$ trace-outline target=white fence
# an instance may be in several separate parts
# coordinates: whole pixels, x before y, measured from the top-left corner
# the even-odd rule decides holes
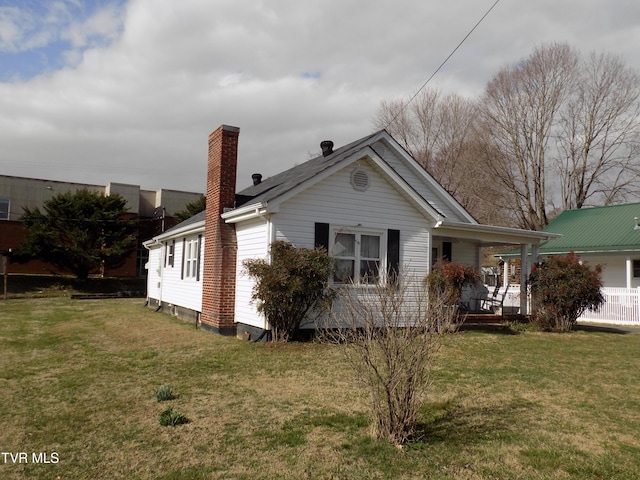
[[[606,287],[601,290],[606,302],[597,311],[587,310],[577,321],[588,323],[586,322],[625,325],[635,325],[640,326],[640,287],[636,288],[616,288]],[[519,285],[510,285],[508,291],[504,293],[504,307],[505,313],[518,313],[520,304],[520,296]]]
[[[634,325],[640,326],[640,287],[628,289],[626,288],[603,288],[602,293],[605,299],[605,302],[598,311],[587,310],[578,320],[581,322],[591,322],[617,324]]]

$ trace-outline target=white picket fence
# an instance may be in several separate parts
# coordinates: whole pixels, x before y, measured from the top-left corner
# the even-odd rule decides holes
[[[588,310],[578,319],[581,322],[592,322],[625,325],[636,325],[640,326],[640,287],[636,288],[609,288],[602,288],[602,293],[605,299],[605,303],[596,311]]]
[[[616,325],[633,325],[640,326],[640,287],[627,289],[628,288],[618,288],[606,287],[601,290],[606,302],[596,311],[588,310],[577,320],[580,322],[602,323]],[[519,285],[510,285],[508,290],[504,295],[504,308],[506,313],[518,313],[520,304],[520,296]],[[531,305],[530,298],[528,304]]]

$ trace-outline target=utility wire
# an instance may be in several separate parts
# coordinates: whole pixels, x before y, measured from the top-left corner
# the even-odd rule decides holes
[[[501,0],[496,0],[493,4],[473,27],[439,66],[407,102],[386,125],[385,129],[389,127],[417,96],[426,86],[456,52],[468,38],[489,14],[500,1]]]

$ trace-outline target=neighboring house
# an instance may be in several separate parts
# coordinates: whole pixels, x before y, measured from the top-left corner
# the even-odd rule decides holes
[[[602,277],[604,287],[614,287],[635,288],[640,286],[640,203],[633,203],[564,211],[546,227],[544,231],[562,234],[562,237],[553,240],[540,248],[539,254],[543,256],[565,254],[573,252],[592,265],[600,264],[603,268]]]
[[[604,287],[623,288],[635,288],[640,286],[640,203],[627,204],[566,210],[546,226],[545,232],[561,234],[559,238],[552,239],[538,249],[536,261],[548,256],[563,255],[573,252],[592,266],[599,265],[603,266],[602,277]],[[505,259],[512,259],[517,255],[501,255]]]
[[[603,295],[606,303],[597,311],[587,311],[579,320],[611,323],[616,324],[640,324],[640,203],[627,204],[585,208],[564,211],[545,228],[545,232],[561,234],[561,237],[553,239],[539,248],[534,261],[539,261],[549,256],[564,255],[572,252],[591,266],[602,265]],[[502,256],[505,261],[505,278],[513,267],[515,254],[511,256],[507,254]]]
[[[519,245],[525,264],[527,248],[536,248],[555,235],[510,228],[481,225],[385,131],[380,131],[335,150],[331,141],[321,142],[322,155],[269,178],[254,173],[252,186],[236,193],[235,188],[239,128],[223,125],[210,135],[207,183],[207,210],[144,243],[149,250],[148,297],[150,306],[161,307],[183,318],[191,318],[206,328],[223,334],[258,335],[270,327],[251,301],[253,283],[243,270],[243,260],[268,257],[269,247],[274,240],[285,240],[299,247],[324,246],[336,261],[336,272],[330,281],[334,284],[361,283],[366,273],[382,282],[389,271],[407,266],[419,279],[429,272],[436,259],[443,258],[480,267],[482,247]]]
[[[154,190],[143,190],[140,186],[112,182],[105,185],[97,185],[0,175],[0,254],[5,253],[19,245],[26,234],[26,229],[20,219],[25,208],[40,208],[54,196],[85,189],[106,195],[119,194],[127,201],[127,210],[139,220],[139,238],[145,239],[174,225],[173,214],[185,209],[186,205],[199,199],[202,194],[198,193],[164,189]],[[146,274],[144,267],[147,260],[147,250],[143,248],[140,241],[137,251],[120,267],[105,272],[105,276],[142,276]],[[58,271],[54,266],[38,260],[33,260],[24,264],[12,263],[9,268],[10,273],[33,274],[54,274],[69,273]]]

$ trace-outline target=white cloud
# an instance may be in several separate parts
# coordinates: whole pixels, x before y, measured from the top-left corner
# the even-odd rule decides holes
[[[0,12],[0,36],[0,51],[65,40],[64,67],[27,80],[0,84],[0,143],[3,147],[0,173],[99,183],[111,181],[140,184],[149,188],[203,189],[207,135],[221,123],[240,126],[239,186],[250,184],[250,174],[257,170],[267,176],[307,159],[308,152],[319,152],[319,141],[330,138],[338,146],[371,132],[371,117],[381,101],[411,96],[494,2],[488,1],[428,2],[405,0],[376,4],[362,0],[263,0],[240,6],[236,0],[130,0],[124,5],[107,1],[89,10],[86,3],[65,1],[53,4],[34,28]],[[637,48],[640,29],[630,18],[640,18],[640,6],[624,0],[556,1],[546,0],[539,2],[501,2],[432,81],[431,86],[475,97],[499,67],[526,57],[534,47],[548,41],[568,41],[584,52],[596,48],[623,54],[631,65],[640,66]]]

